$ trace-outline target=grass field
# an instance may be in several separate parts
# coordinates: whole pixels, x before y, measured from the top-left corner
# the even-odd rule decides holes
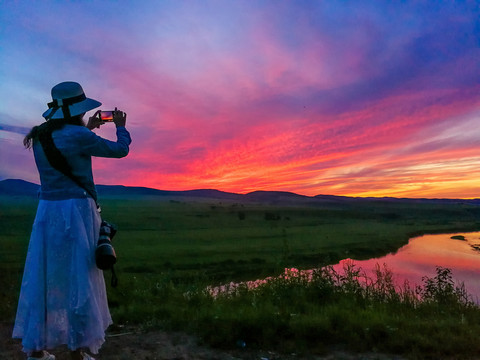
[[[420,233],[465,230],[474,230],[480,227],[479,210],[474,206],[455,205],[419,204],[414,206],[407,204],[376,203],[329,205],[313,207],[273,206],[258,204],[240,204],[233,202],[221,202],[208,200],[192,202],[176,201],[162,201],[148,198],[142,201],[134,200],[106,200],[102,201],[103,217],[116,223],[120,229],[115,242],[119,252],[129,253],[118,267],[127,272],[138,272],[157,273],[173,269],[188,275],[191,271],[205,273],[210,277],[226,280],[248,278],[270,274],[289,266],[303,267],[335,262],[346,257],[367,258],[396,250],[407,241],[410,236]]]
[[[476,206],[464,204],[421,203],[382,201],[352,201],[296,205],[275,205],[207,199],[150,197],[117,199],[112,197],[101,199],[103,218],[118,225],[119,229],[114,241],[119,261],[116,268],[120,279],[118,289],[108,288],[111,311],[116,322],[134,324],[144,327],[161,327],[185,330],[199,334],[206,341],[217,346],[232,346],[244,334],[257,334],[253,346],[280,347],[284,350],[321,351],[338,342],[349,349],[365,351],[379,348],[369,329],[377,329],[383,336],[381,350],[401,352],[401,345],[415,337],[416,350],[410,353],[423,355],[433,339],[426,339],[420,328],[428,323],[429,333],[445,332],[445,339],[438,336],[439,352],[450,353],[465,345],[465,335],[480,337],[480,329],[466,318],[467,310],[471,319],[479,319],[477,310],[455,305],[451,313],[436,325],[432,320],[439,312],[448,313],[450,308],[424,308],[422,317],[416,310],[420,305],[394,303],[395,310],[383,301],[376,302],[347,295],[321,298],[318,292],[308,293],[284,285],[283,300],[272,295],[271,290],[256,294],[246,293],[233,299],[213,300],[202,292],[206,285],[261,278],[283,273],[286,267],[309,268],[332,264],[343,258],[365,259],[394,251],[406,243],[409,237],[424,233],[432,233],[480,230],[480,210]],[[0,279],[0,313],[4,322],[13,322],[29,236],[38,201],[32,198],[2,196],[0,200],[0,269],[4,275]],[[404,327],[402,340],[387,329]],[[480,354],[480,346],[474,345],[467,354]],[[339,336],[340,326],[344,326],[350,335]],[[312,349],[315,338],[314,333],[324,338]],[[448,336],[463,337],[463,341],[447,340]],[[387,315],[391,310],[407,318],[401,319],[395,315]],[[272,324],[270,331],[264,329],[265,324]],[[277,315],[296,313],[294,317]],[[297,301],[293,301],[292,294],[298,294]]]

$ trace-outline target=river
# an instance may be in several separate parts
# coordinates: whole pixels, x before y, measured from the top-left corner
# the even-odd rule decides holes
[[[452,278],[457,283],[463,282],[468,292],[478,304],[480,297],[480,251],[473,248],[480,245],[480,232],[468,233],[427,235],[411,238],[408,244],[399,249],[396,253],[387,255],[383,257],[366,260],[353,260],[355,265],[363,269],[368,274],[375,268],[376,264],[385,265],[393,272],[395,282],[400,285],[407,279],[411,285],[421,285],[423,276],[432,277],[436,275],[436,266],[452,269]],[[346,258],[334,266],[337,271],[341,270],[345,261],[353,261]],[[464,240],[452,239],[452,236],[464,237]]]
[[[344,262],[353,262],[357,269],[361,268],[366,275],[372,278],[373,271],[378,263],[381,267],[385,265],[393,274],[393,281],[400,286],[407,280],[412,287],[423,284],[422,277],[436,277],[436,267],[450,268],[453,279],[457,285],[463,284],[475,303],[480,304],[480,251],[473,248],[477,246],[480,250],[480,232],[464,233],[427,235],[411,238],[408,243],[396,252],[382,257],[365,260],[344,259],[332,267],[338,273],[343,273]],[[239,283],[233,283],[212,287],[208,287],[208,291],[214,296],[234,292],[240,285],[249,288],[255,288],[268,282],[270,278],[260,280],[250,281]],[[297,276],[301,273],[311,274],[312,270],[298,270],[293,268],[285,270],[285,276]],[[452,239],[452,235],[461,239]]]

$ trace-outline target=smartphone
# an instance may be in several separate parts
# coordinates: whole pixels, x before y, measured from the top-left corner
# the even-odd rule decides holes
[[[113,120],[113,111],[101,111],[100,114],[100,119],[103,121],[108,122],[112,122]]]

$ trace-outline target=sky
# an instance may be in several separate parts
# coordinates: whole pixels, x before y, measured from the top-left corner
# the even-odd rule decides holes
[[[23,148],[22,139],[32,126],[42,123],[52,87],[62,81],[79,81],[88,97],[101,101],[103,111],[117,107],[127,113],[127,127],[133,139],[128,157],[121,159],[93,159],[95,183],[149,187],[166,190],[214,189],[245,194],[254,190],[287,191],[310,196],[321,194],[352,196],[427,198],[480,198],[480,6],[478,1],[404,1],[226,0],[148,1],[18,1],[0,0],[0,180],[14,178],[40,183],[31,151]],[[114,124],[105,124],[96,134],[115,140]]]

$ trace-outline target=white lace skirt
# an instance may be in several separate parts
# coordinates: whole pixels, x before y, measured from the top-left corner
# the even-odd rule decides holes
[[[101,220],[94,201],[89,198],[54,201],[40,200],[30,240],[24,271],[15,324],[12,337],[22,339],[23,350],[27,352],[45,349],[52,349],[60,345],[67,345],[69,349],[88,348],[95,355],[105,340],[105,331],[112,322],[108,307],[105,285],[102,271],[96,268],[94,256]]]

